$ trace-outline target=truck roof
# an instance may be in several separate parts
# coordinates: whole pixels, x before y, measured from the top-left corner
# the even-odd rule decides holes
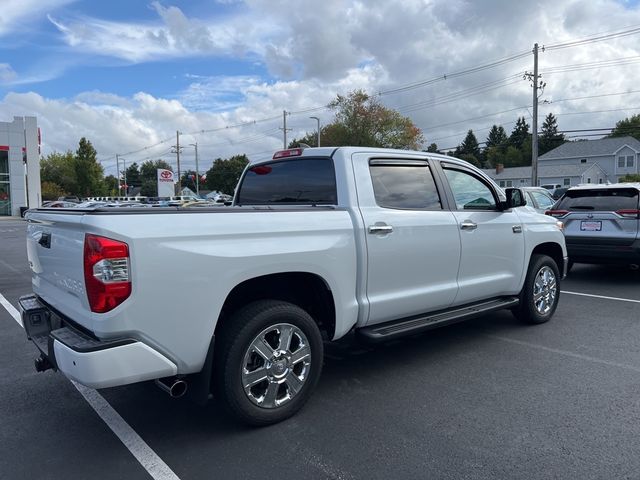
[[[281,157],[282,161],[288,158],[313,157],[332,157],[335,159],[342,157],[347,158],[356,153],[379,153],[382,155],[395,155],[412,156],[422,158],[428,157],[447,161],[464,166],[472,165],[469,162],[446,155],[416,150],[396,149],[358,146],[343,146],[339,147],[312,147],[296,149],[302,153],[294,155]],[[275,159],[272,158],[251,162],[251,165],[271,162]],[[283,149],[274,153],[282,152],[286,150],[297,150],[295,149]]]

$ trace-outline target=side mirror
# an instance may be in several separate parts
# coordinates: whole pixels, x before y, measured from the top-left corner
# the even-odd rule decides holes
[[[506,197],[506,201],[503,205],[505,211],[506,210],[512,208],[524,206],[527,204],[523,191],[517,188],[505,188]]]

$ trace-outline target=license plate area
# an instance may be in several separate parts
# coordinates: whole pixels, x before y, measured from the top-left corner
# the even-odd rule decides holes
[[[602,229],[602,221],[581,221],[580,228],[581,231],[601,231]]]

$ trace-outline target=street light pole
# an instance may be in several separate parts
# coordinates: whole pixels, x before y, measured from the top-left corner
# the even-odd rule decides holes
[[[196,193],[199,197],[199,175],[198,154],[198,146],[197,142],[194,144],[190,144],[190,145],[195,147],[195,157],[196,177]]]
[[[320,147],[320,120],[319,118],[315,116],[311,116],[310,119],[315,119],[317,122],[317,147]]]

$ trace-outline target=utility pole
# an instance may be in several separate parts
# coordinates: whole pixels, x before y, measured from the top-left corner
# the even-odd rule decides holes
[[[283,127],[280,128],[283,130],[283,148],[287,150],[287,131],[293,130],[289,128],[287,128],[286,117],[289,113],[285,111],[287,110],[283,110]]]
[[[119,160],[119,155],[117,154],[116,153],[117,172],[117,177],[116,175],[117,183],[117,189],[116,196],[120,196],[120,186],[121,188],[120,179]]]
[[[126,174],[126,160],[127,159],[123,158],[123,169],[125,194],[125,197],[128,196],[128,188]]]
[[[532,139],[532,169],[531,182],[532,186],[538,186],[538,102],[539,98],[538,89],[542,93],[546,84],[538,79],[542,76],[538,74],[538,54],[539,48],[537,43],[535,43],[533,51],[534,57],[534,66],[533,73],[525,73],[524,78],[531,80],[533,91]]]
[[[532,186],[538,186],[538,108],[538,44],[535,42],[533,51],[534,55],[534,70],[533,74],[534,78],[533,87],[533,110],[532,133]]]

